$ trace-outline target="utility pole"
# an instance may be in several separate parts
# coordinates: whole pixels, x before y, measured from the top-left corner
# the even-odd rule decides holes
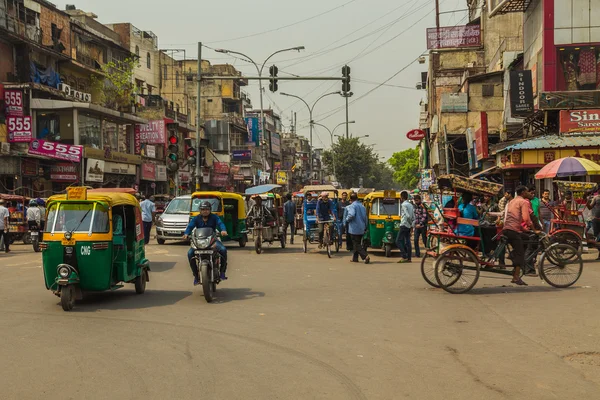
[[[200,191],[201,182],[200,161],[202,152],[200,150],[200,146],[201,138],[200,134],[201,124],[201,66],[202,46],[202,42],[198,42],[198,50],[197,73],[197,103],[196,126],[196,166],[195,170],[196,180],[196,191]]]
[[[436,21],[436,27],[439,31],[440,25],[440,15],[439,0],[435,0]]]
[[[444,143],[445,155],[446,173],[449,174],[451,173],[450,170],[449,149],[449,145],[448,140],[447,128],[445,124],[444,126]]]

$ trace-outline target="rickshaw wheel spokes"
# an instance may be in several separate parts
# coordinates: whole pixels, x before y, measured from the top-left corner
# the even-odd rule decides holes
[[[437,282],[445,291],[455,294],[465,293],[472,289],[478,280],[480,271],[480,265],[475,255],[472,251],[465,248],[453,248],[442,252],[438,258],[435,265],[435,277]]]
[[[541,278],[552,286],[558,288],[566,288],[576,283],[582,274],[583,264],[583,260],[579,251],[575,248],[567,244],[554,244],[544,252],[540,261],[540,266],[539,270]]]
[[[431,286],[435,288],[440,288],[440,287],[436,280],[435,275],[435,258],[430,255],[425,253],[421,261],[421,273],[425,281]]]

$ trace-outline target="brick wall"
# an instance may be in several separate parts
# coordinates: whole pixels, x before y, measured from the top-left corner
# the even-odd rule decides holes
[[[114,31],[119,35],[122,46],[130,50],[131,44],[130,36],[131,34],[131,25],[128,23],[120,23],[116,24],[112,24],[108,25]]]
[[[50,8],[42,4],[40,18],[40,26],[42,30],[43,39],[42,40],[43,45],[48,46],[52,45],[52,24],[55,24],[62,32],[60,37],[60,41],[66,49],[62,53],[71,57],[71,45],[70,22],[70,17],[66,14],[61,12],[57,9]]]

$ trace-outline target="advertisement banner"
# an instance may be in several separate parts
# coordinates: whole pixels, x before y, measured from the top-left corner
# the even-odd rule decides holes
[[[229,175],[215,173],[211,175],[211,185],[216,186],[224,186],[228,183],[229,177]]]
[[[78,145],[71,145],[47,141],[36,139],[31,142],[28,150],[28,154],[44,156],[57,159],[76,162],[80,162],[83,154],[83,147]]]
[[[87,165],[85,177],[85,182],[104,182],[104,174],[105,162],[102,160],[91,159],[87,159]]]
[[[243,181],[245,178],[243,174],[234,174],[233,177],[234,180],[239,181]]]
[[[477,47],[481,46],[481,32],[480,25],[464,25],[460,26],[433,28],[427,28],[427,49],[433,49],[457,48],[470,47]]]
[[[32,138],[32,117],[30,116],[22,117],[24,116],[7,116],[6,121],[9,138],[9,142],[17,143],[24,142],[31,142]]]
[[[34,159],[21,158],[21,174],[24,176],[37,176],[38,174],[38,160]]]
[[[600,109],[590,109],[586,110],[560,110],[560,133],[587,132],[600,132]]]
[[[146,149],[146,157],[152,158],[156,158],[156,147],[153,145],[147,145],[145,151]]]
[[[276,156],[280,156],[281,154],[281,142],[280,135],[276,133],[271,133],[271,139],[270,137],[271,145],[271,153]]]
[[[530,70],[518,70],[516,71],[510,71],[510,94],[511,110],[512,116],[518,116],[520,115],[525,116],[534,112],[533,86],[532,85],[532,74]]]
[[[213,165],[214,170],[215,174],[228,174],[229,172],[229,166],[227,162],[214,162]]]
[[[23,116],[23,92],[20,90],[11,89],[7,89],[4,93],[5,109],[5,116]]]
[[[181,171],[178,172],[179,178],[179,182],[182,183],[189,183],[191,179],[191,176],[189,172]]]
[[[156,181],[161,182],[166,182],[167,180],[167,169],[165,165],[157,165],[156,168]]]
[[[246,117],[245,120],[247,128],[247,133],[246,142],[249,143],[253,143],[257,144],[259,140],[259,118],[253,117]]]
[[[155,181],[156,179],[156,164],[148,163],[143,163],[141,166],[141,178],[142,180],[151,181]]]
[[[287,179],[287,172],[283,171],[278,171],[277,174],[277,184],[282,185],[286,185],[288,180]]]
[[[137,124],[135,127],[136,137],[139,133],[139,139],[140,143],[157,144],[166,144],[166,129],[165,122],[162,118],[161,120],[154,120],[145,125]]]
[[[93,158],[108,161],[124,163],[131,164],[140,165],[142,161],[141,156],[118,152],[113,151],[109,148],[103,149],[94,149],[90,147],[85,147],[85,158]]]
[[[233,150],[232,153],[232,160],[239,161],[250,161],[252,158],[252,150]]]
[[[50,177],[52,181],[59,182],[74,182],[78,181],[79,173],[79,169],[76,164],[68,163],[58,163],[51,166],[50,169]]]
[[[110,162],[105,162],[104,172],[107,173],[122,175],[136,175],[136,166],[131,164],[127,164]]]

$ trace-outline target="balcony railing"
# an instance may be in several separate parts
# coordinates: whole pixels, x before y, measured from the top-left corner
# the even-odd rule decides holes
[[[6,19],[6,29],[11,32],[21,37],[29,40],[42,45],[42,30],[34,25],[27,24],[20,20],[10,16],[5,15]],[[3,17],[0,13],[0,18]]]

